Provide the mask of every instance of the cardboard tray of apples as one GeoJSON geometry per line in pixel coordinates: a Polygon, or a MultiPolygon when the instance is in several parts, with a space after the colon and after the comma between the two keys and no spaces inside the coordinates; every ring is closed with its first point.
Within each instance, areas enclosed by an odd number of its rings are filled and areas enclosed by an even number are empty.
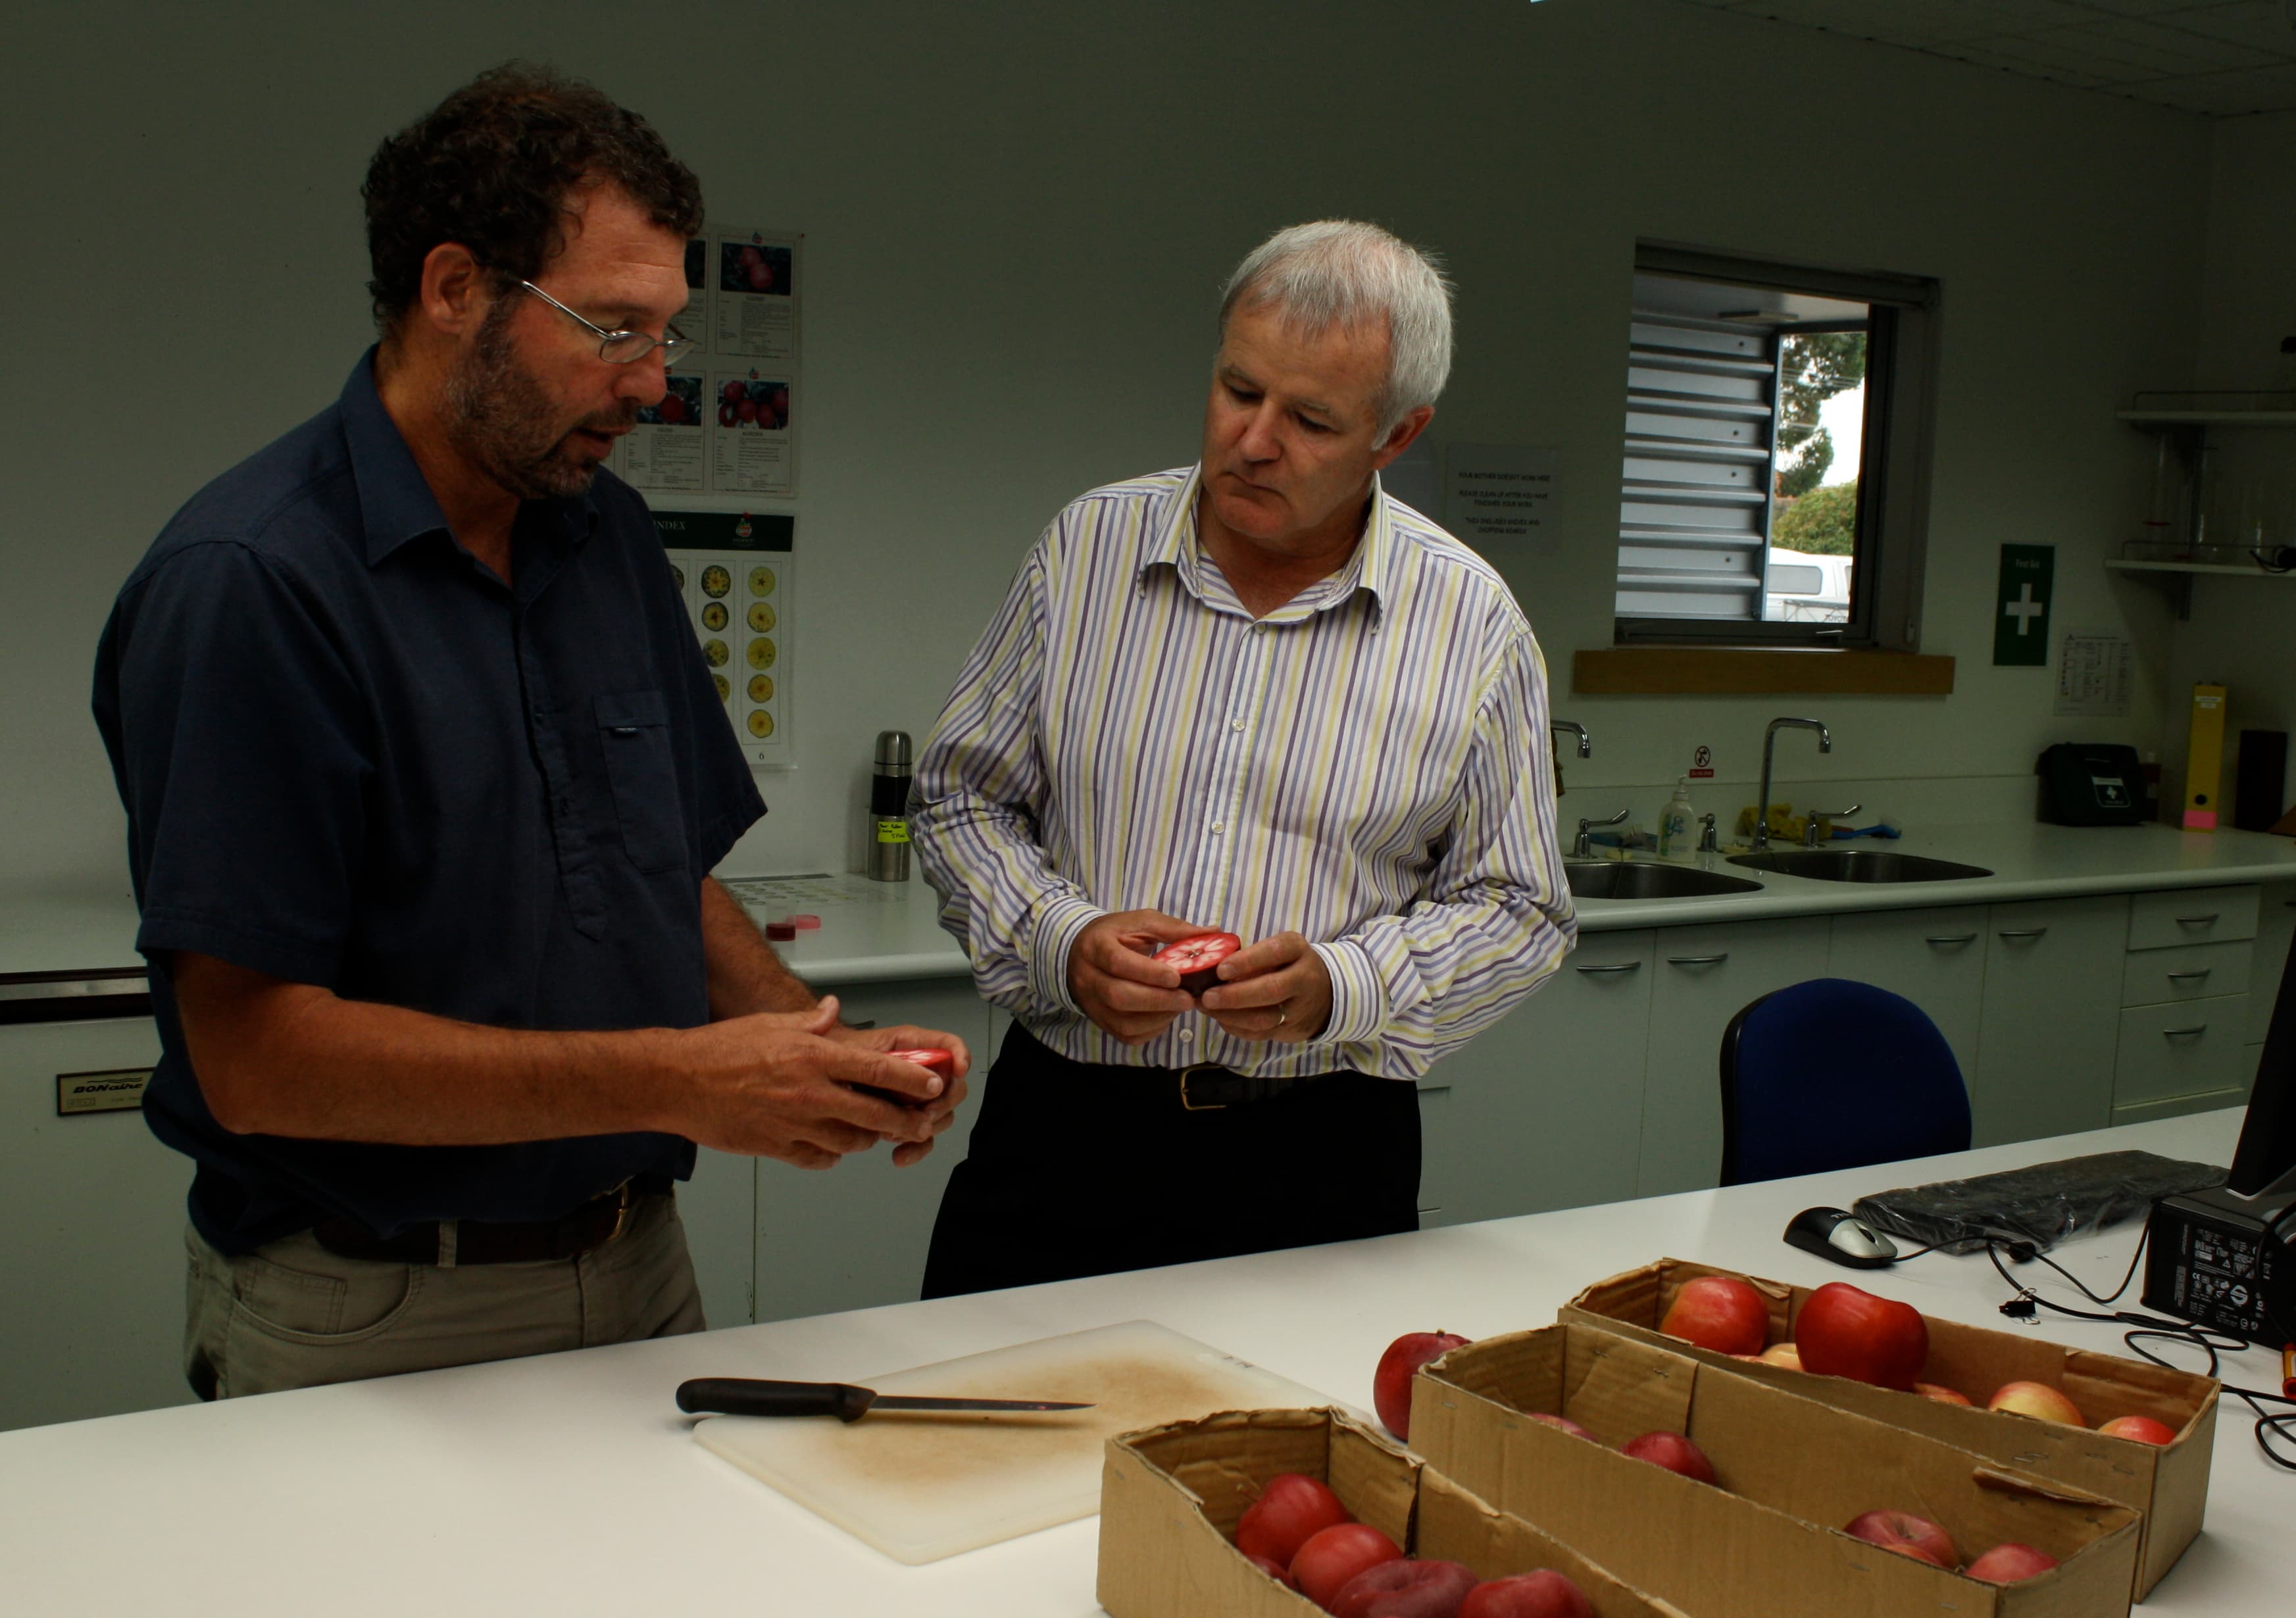
{"type": "Polygon", "coordinates": [[[1455,1346],[1422,1367],[1414,1382],[1408,1441],[1430,1466],[1499,1509],[1533,1523],[1636,1586],[1703,1618],[1898,1618],[1950,1611],[1973,1618],[2127,1614],[2131,1597],[2140,1520],[2131,1508],[2004,1466],[1948,1443],[1808,1399],[1668,1349],[1586,1325],[1562,1324],[1455,1346]]]}
{"type": "Polygon", "coordinates": [[[1703,1364],[1962,1449],[2005,1466],[2133,1508],[2142,1515],[2135,1594],[2142,1600],[2196,1536],[2202,1524],[2214,1442],[2218,1381],[2135,1359],[2066,1348],[2046,1340],[1923,1316],[1910,1306],[1841,1281],[1810,1289],[1671,1258],[1591,1285],[1565,1305],[1558,1318],[1688,1354],[1703,1364]]]}
{"type": "Polygon", "coordinates": [[[1532,1524],[1496,1509],[1431,1466],[1338,1410],[1321,1409],[1234,1411],[1119,1435],[1108,1442],[1103,1474],[1097,1599],[1114,1618],[1689,1618],[1680,1609],[1635,1588],[1532,1524]]]}

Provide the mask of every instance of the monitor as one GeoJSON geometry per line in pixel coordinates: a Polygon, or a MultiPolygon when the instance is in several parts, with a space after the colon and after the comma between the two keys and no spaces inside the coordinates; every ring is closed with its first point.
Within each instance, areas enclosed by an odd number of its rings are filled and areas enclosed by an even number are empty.
{"type": "Polygon", "coordinates": [[[2242,1132],[2227,1179],[2226,1189],[2243,1199],[2260,1200],[2296,1191],[2296,950],[2292,950],[2290,964],[2284,972],[2242,1132]]]}

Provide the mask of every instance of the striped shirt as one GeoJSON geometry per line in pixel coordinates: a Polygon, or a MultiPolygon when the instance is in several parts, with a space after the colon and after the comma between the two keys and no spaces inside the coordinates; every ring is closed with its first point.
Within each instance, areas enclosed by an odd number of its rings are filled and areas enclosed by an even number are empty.
{"type": "Polygon", "coordinates": [[[1095,490],[1067,506],[1032,550],[961,675],[918,764],[914,835],[946,927],[965,946],[980,990],[1058,1052],[1080,1062],[1174,1067],[1208,1061],[1251,1075],[1288,1078],[1337,1069],[1412,1080],[1500,1017],[1557,967],[1576,933],[1554,824],[1544,664],[1528,622],[1495,571],[1434,524],[1375,487],[1365,533],[1344,567],[1256,622],[1197,539],[1198,469],[1189,467],[1095,490]],[[1129,1047],[1088,1021],[1069,993],[1065,964],[1078,934],[1103,913],[1148,908],[1252,940],[1296,929],[1328,965],[1334,1001],[1324,1035],[1309,1044],[1238,1040],[1193,1010],[1147,1044],[1129,1047]]]}

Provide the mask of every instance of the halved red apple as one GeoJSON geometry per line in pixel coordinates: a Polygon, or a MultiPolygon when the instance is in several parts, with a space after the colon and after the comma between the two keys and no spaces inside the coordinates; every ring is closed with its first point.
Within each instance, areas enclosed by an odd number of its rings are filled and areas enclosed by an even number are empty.
{"type": "Polygon", "coordinates": [[[1242,940],[1235,933],[1221,932],[1197,935],[1167,944],[1156,957],[1177,968],[1181,973],[1179,988],[1191,995],[1199,995],[1219,981],[1216,970],[1219,964],[1242,949],[1242,940]]]}

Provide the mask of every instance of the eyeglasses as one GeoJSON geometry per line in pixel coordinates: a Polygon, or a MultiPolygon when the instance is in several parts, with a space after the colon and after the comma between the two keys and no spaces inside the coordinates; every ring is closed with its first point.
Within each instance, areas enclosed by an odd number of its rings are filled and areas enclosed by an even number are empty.
{"type": "Polygon", "coordinates": [[[662,349],[665,367],[673,366],[693,347],[693,340],[681,333],[675,325],[668,326],[661,339],[635,331],[609,331],[595,324],[529,281],[521,281],[520,286],[565,315],[599,339],[598,357],[610,364],[627,365],[645,357],[658,347],[662,349]]]}

